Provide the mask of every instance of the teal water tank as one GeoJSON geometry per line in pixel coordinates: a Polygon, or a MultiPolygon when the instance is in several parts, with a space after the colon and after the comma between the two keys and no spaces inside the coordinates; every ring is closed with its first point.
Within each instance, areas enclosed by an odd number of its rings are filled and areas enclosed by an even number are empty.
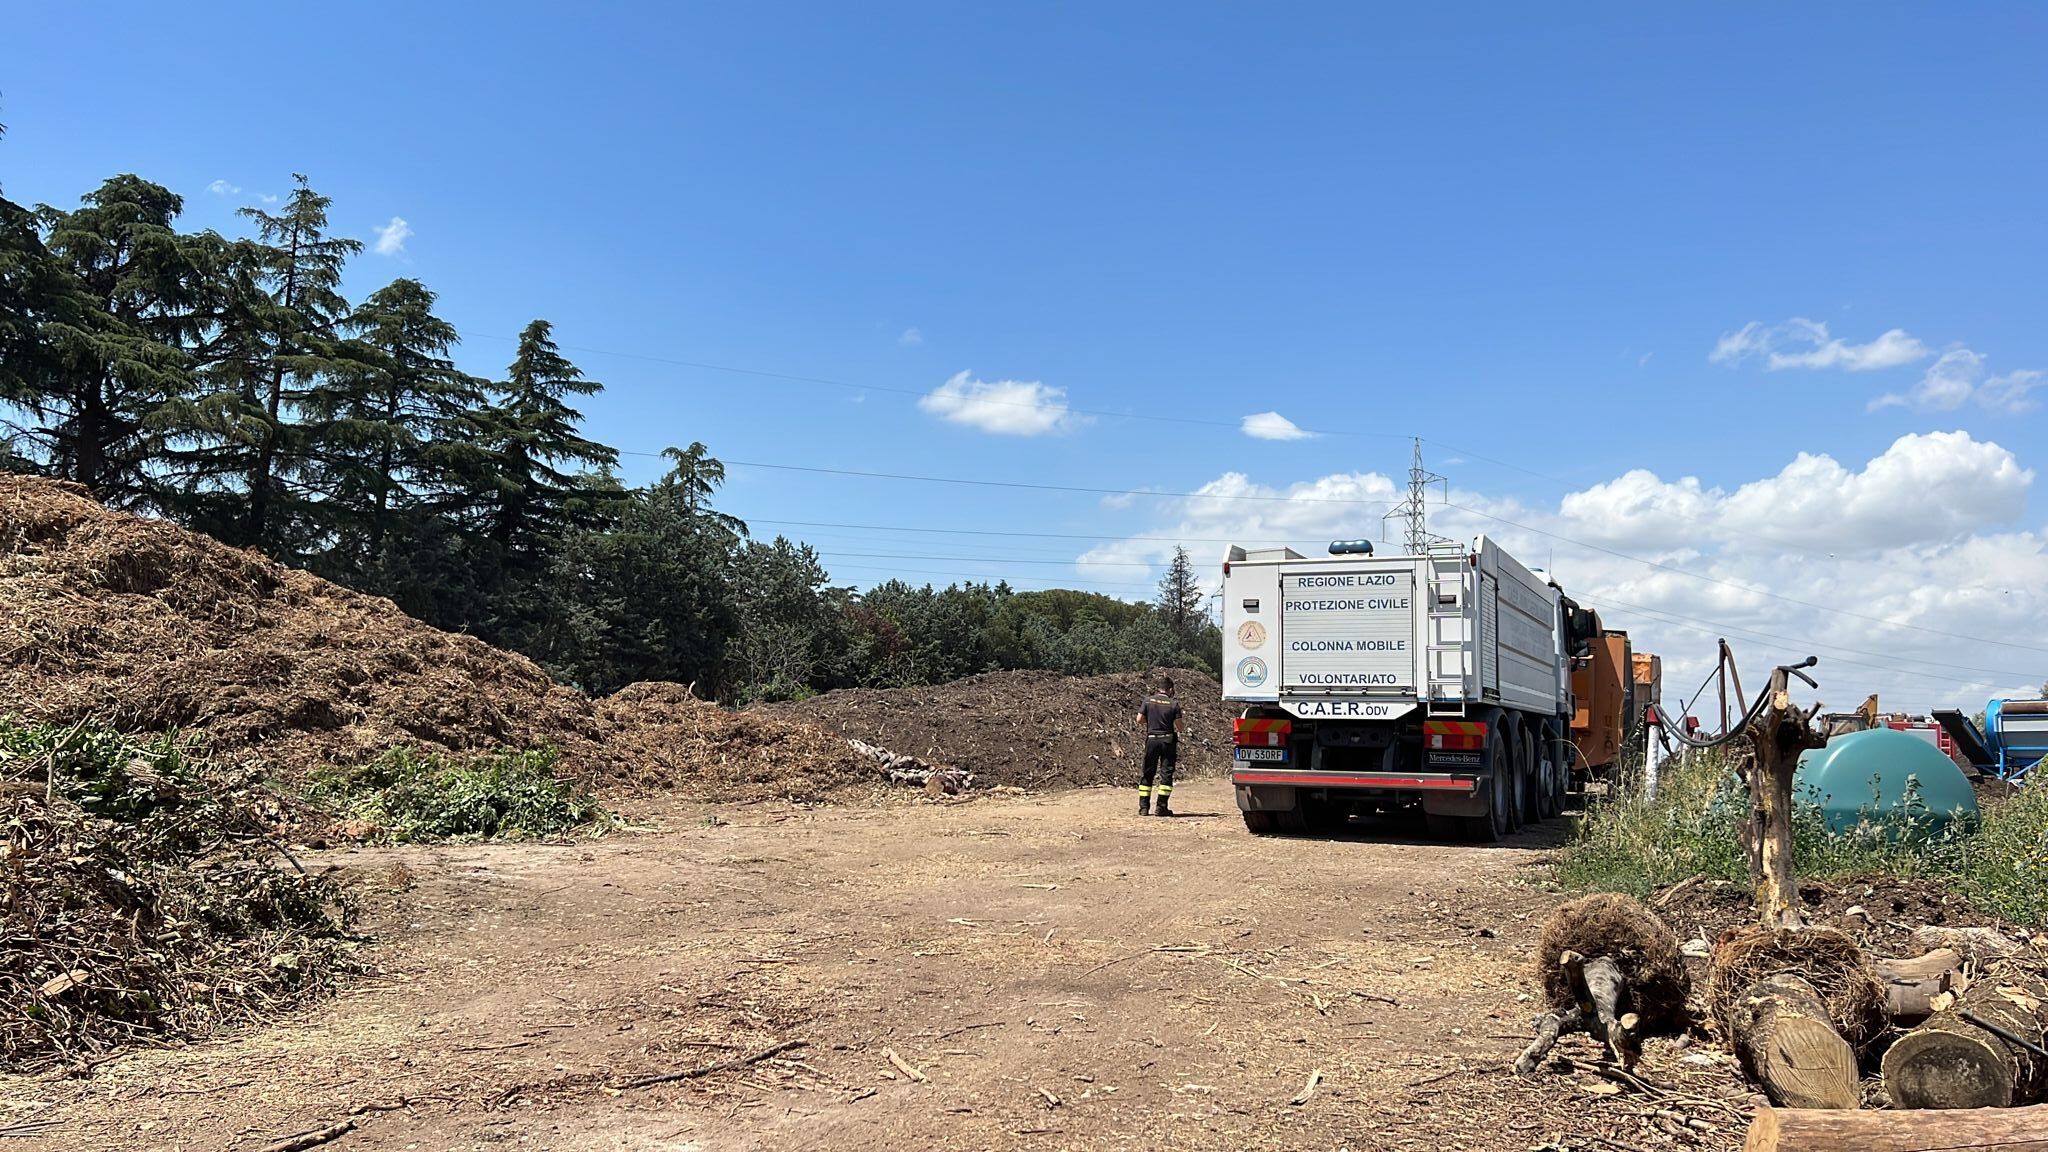
{"type": "Polygon", "coordinates": [[[1908,732],[1880,728],[1833,737],[1824,747],[1801,753],[1795,776],[1795,798],[1820,805],[1830,830],[1839,833],[1852,829],[1867,818],[1885,828],[1895,838],[1908,827],[1916,834],[1933,834],[1959,822],[1962,829],[1975,828],[1978,812],[1974,790],[1960,768],[1933,744],[1908,732]],[[1912,809],[1905,808],[1910,791],[1916,793],[1912,809]]]}

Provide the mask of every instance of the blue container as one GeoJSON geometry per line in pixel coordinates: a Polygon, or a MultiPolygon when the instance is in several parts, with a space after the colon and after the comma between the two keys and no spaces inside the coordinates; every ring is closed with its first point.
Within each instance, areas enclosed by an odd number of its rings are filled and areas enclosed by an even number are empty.
{"type": "Polygon", "coordinates": [[[1956,825],[1965,830],[1975,827],[1978,814],[1975,792],[1962,770],[1932,743],[1906,732],[1882,728],[1836,736],[1824,748],[1802,752],[1795,774],[1795,796],[1802,801],[1819,803],[1830,831],[1843,834],[1868,819],[1896,839],[1908,828],[1916,835],[1932,835],[1956,825]],[[1909,794],[1915,803],[1908,809],[1909,794]]]}

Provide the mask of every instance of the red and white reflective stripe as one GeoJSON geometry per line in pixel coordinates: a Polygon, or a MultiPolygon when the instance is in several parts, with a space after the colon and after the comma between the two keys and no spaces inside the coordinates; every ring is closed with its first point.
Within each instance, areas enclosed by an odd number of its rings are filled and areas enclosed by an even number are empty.
{"type": "Polygon", "coordinates": [[[1478,750],[1484,747],[1488,727],[1485,722],[1454,720],[1427,720],[1423,729],[1425,747],[1434,750],[1478,750]]]}
{"type": "Polygon", "coordinates": [[[1471,792],[1477,789],[1477,781],[1468,777],[1403,775],[1386,773],[1301,772],[1246,769],[1238,769],[1233,774],[1234,784],[1257,785],[1282,785],[1302,787],[1346,787],[1415,790],[1442,790],[1471,792]]]}
{"type": "Polygon", "coordinates": [[[1239,746],[1284,747],[1291,733],[1291,719],[1264,719],[1236,718],[1233,723],[1235,743],[1239,746]]]}

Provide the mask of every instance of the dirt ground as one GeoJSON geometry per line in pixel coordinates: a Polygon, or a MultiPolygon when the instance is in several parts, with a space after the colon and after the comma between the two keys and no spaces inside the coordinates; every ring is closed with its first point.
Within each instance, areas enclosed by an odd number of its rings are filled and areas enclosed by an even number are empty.
{"type": "MultiPolygon", "coordinates": [[[[1595,1075],[1583,1038],[1531,1080],[1506,1074],[1534,1011],[1529,952],[1554,895],[1533,867],[1562,834],[1557,822],[1496,848],[1415,843],[1386,828],[1334,839],[1255,840],[1240,825],[1226,783],[1199,780],[1176,791],[1180,820],[1138,819],[1127,787],[956,803],[805,809],[782,805],[676,808],[645,815],[651,829],[574,843],[330,851],[303,860],[307,868],[343,867],[362,879],[379,976],[296,1018],[190,1049],[131,1052],[81,1080],[0,1078],[0,1124],[53,1123],[9,1148],[254,1150],[285,1137],[353,1120],[330,1149],[750,1150],[755,1149],[1560,1149],[1673,1146],[1646,1119],[1676,1088],[1650,1099],[1595,1075]],[[637,1088],[633,1079],[700,1068],[793,1041],[804,1044],[743,1067],[637,1088]]],[[[1714,1148],[1739,1142],[1741,1101],[1688,1088],[1714,1148]]],[[[1677,1048],[1657,1045],[1643,1075],[1678,1076],[1677,1048]]],[[[1682,1058],[1700,1076],[1734,1083],[1709,1053],[1682,1058]]]]}

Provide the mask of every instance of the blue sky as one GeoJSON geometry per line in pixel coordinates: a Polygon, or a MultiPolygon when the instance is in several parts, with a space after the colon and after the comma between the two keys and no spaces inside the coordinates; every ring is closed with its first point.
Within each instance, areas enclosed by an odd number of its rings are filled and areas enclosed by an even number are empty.
{"type": "MultiPolygon", "coordinates": [[[[334,198],[337,230],[371,241],[402,218],[403,244],[354,263],[352,296],[399,275],[422,278],[465,334],[464,367],[496,371],[522,323],[543,316],[606,393],[586,406],[594,435],[631,451],[702,440],[725,459],[1094,488],[1211,493],[1207,501],[879,481],[736,467],[723,503],[748,519],[1186,539],[1205,562],[1241,536],[1378,534],[1374,500],[1420,433],[1455,502],[1444,527],[1513,533],[1566,581],[1675,617],[1622,622],[1672,651],[1712,644],[1676,618],[1928,660],[1855,671],[1915,704],[2048,678],[2042,509],[2030,496],[2048,431],[2029,372],[2048,368],[2042,297],[2046,11],[2034,6],[1493,6],[1446,13],[1357,5],[563,5],[147,6],[96,7],[88,67],[77,22],[58,4],[24,7],[0,48],[0,181],[12,199],[66,204],[113,172],[134,171],[186,194],[188,226],[235,229],[234,207],[285,191],[294,171],[334,198]],[[1331,435],[1283,441],[1244,435],[1238,421],[1265,411],[1331,435]],[[896,390],[879,392],[663,363],[681,360],[896,390]],[[1714,577],[1719,584],[1573,546],[1573,540],[1714,577]],[[1211,422],[1060,416],[1056,406],[1211,422]],[[1791,606],[1786,599],[1858,607],[1870,620],[1791,606]],[[1840,473],[1787,470],[1804,453],[1839,463],[1840,473]],[[1800,508],[1777,532],[1756,508],[1800,508]]],[[[973,572],[1141,595],[1164,543],[789,528],[821,545],[844,581],[973,572]]]]}

